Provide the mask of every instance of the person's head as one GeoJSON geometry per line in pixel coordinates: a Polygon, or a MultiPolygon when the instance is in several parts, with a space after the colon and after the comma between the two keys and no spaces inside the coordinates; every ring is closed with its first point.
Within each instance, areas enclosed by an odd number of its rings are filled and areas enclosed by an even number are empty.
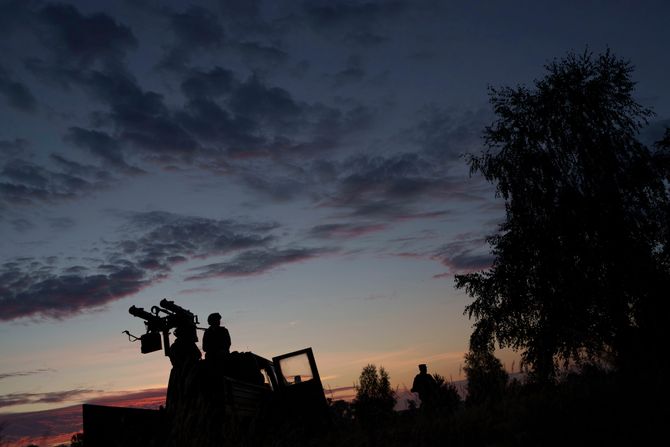
{"type": "Polygon", "coordinates": [[[213,313],[208,316],[207,321],[210,326],[219,326],[222,318],[220,314],[218,313],[213,313]]]}
{"type": "Polygon", "coordinates": [[[422,373],[426,373],[427,371],[427,365],[425,364],[420,364],[419,366],[418,364],[419,371],[422,373]]]}

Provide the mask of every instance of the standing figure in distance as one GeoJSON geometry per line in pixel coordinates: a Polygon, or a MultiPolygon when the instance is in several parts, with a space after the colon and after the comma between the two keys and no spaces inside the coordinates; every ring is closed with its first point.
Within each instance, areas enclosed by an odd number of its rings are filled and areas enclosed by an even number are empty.
{"type": "Polygon", "coordinates": [[[418,365],[420,373],[415,376],[411,390],[411,392],[418,393],[421,401],[421,409],[428,410],[434,409],[437,391],[437,385],[433,376],[427,373],[427,367],[425,363],[418,365]]]}
{"type": "Polygon", "coordinates": [[[204,331],[202,350],[205,352],[205,359],[218,360],[226,357],[230,352],[231,340],[229,332],[226,328],[220,325],[221,321],[221,315],[218,313],[211,313],[208,317],[207,321],[210,327],[204,331]]]}

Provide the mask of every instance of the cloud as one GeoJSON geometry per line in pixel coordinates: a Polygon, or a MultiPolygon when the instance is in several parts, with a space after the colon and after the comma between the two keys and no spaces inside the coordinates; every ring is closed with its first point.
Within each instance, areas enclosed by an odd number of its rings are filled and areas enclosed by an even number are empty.
{"type": "Polygon", "coordinates": [[[205,8],[197,6],[192,6],[184,12],[172,14],[170,22],[172,29],[178,38],[181,45],[188,47],[197,47],[206,48],[220,46],[223,42],[225,35],[223,28],[216,15],[209,10],[205,8]]]}
{"type": "Polygon", "coordinates": [[[438,217],[446,212],[441,210],[423,211],[420,199],[428,200],[438,198],[442,200],[454,194],[461,187],[457,179],[448,175],[446,166],[420,153],[406,152],[387,156],[372,156],[361,154],[352,156],[334,167],[336,177],[329,193],[319,202],[320,206],[349,210],[347,215],[367,218],[378,217],[397,220],[404,219],[438,217]]]}
{"type": "Polygon", "coordinates": [[[329,249],[319,248],[292,248],[290,249],[278,249],[252,250],[241,253],[229,261],[209,264],[204,266],[192,269],[196,274],[186,278],[186,280],[198,280],[216,277],[231,277],[248,276],[261,274],[285,264],[299,262],[320,256],[333,251],[329,249]]]}
{"type": "Polygon", "coordinates": [[[48,368],[39,369],[28,371],[20,371],[5,373],[0,373],[0,381],[8,378],[29,376],[37,374],[41,374],[50,372],[54,372],[55,370],[48,368]]]}
{"type": "Polygon", "coordinates": [[[185,72],[180,86],[187,99],[183,106],[167,106],[162,95],[153,91],[143,89],[131,75],[117,68],[67,73],[68,81],[77,83],[95,99],[107,107],[108,111],[96,113],[96,119],[102,128],[86,129],[75,126],[71,127],[65,137],[67,141],[96,155],[109,166],[132,172],[137,170],[126,162],[132,148],[136,149],[132,155],[163,166],[177,164],[218,165],[230,159],[243,159],[253,157],[291,158],[300,155],[313,155],[334,149],[342,138],[366,128],[372,121],[372,110],[359,105],[343,110],[319,104],[310,104],[296,100],[287,90],[268,84],[256,73],[243,80],[237,79],[233,72],[220,67],[215,67],[209,70],[192,69],[185,72]]]}
{"type": "Polygon", "coordinates": [[[74,63],[79,68],[91,65],[97,61],[107,64],[113,63],[123,58],[126,52],[137,47],[138,43],[130,28],[117,22],[109,15],[102,13],[83,15],[74,6],[62,3],[48,3],[38,11],[37,16],[45,28],[45,33],[40,36],[43,42],[56,56],[58,64],[70,66],[74,63]]]}
{"type": "Polygon", "coordinates": [[[39,202],[46,203],[79,198],[93,191],[107,187],[113,180],[108,173],[93,166],[83,165],[56,154],[52,154],[50,159],[56,165],[53,169],[40,166],[36,164],[19,159],[11,159],[2,166],[0,172],[0,202],[4,202],[17,205],[35,204],[39,202]]]}
{"type": "Polygon", "coordinates": [[[208,99],[217,98],[230,93],[237,82],[235,75],[232,71],[219,66],[215,66],[209,70],[205,71],[194,69],[189,72],[181,83],[181,91],[190,99],[208,99]]]}
{"type": "Polygon", "coordinates": [[[253,74],[232,93],[230,100],[230,106],[234,113],[261,121],[262,123],[278,129],[286,127],[295,129],[296,121],[303,111],[303,107],[294,100],[289,92],[279,87],[271,87],[262,82],[258,75],[253,74]]]}
{"type": "Polygon", "coordinates": [[[41,393],[13,393],[4,395],[0,395],[0,408],[21,405],[45,403],[60,403],[70,401],[95,392],[97,390],[85,389],[76,389],[71,390],[41,393]]]}
{"type": "Polygon", "coordinates": [[[448,273],[436,276],[440,277],[480,271],[487,269],[492,265],[494,258],[485,237],[481,235],[470,233],[466,233],[457,236],[455,240],[440,247],[432,254],[432,258],[438,260],[449,269],[448,273]]]}
{"type": "Polygon", "coordinates": [[[24,112],[34,112],[37,108],[37,102],[30,90],[25,84],[12,78],[5,68],[0,64],[0,95],[4,97],[8,104],[15,109],[24,112]]]}
{"type": "Polygon", "coordinates": [[[175,38],[173,42],[169,47],[157,67],[169,71],[179,72],[184,70],[196,50],[209,50],[220,48],[226,40],[225,32],[219,17],[209,9],[199,6],[191,6],[183,12],[172,12],[168,14],[169,27],[175,38]]]}
{"type": "Polygon", "coordinates": [[[483,109],[458,113],[445,109],[434,104],[429,104],[419,111],[417,123],[411,128],[404,131],[403,136],[405,140],[418,146],[425,153],[439,160],[453,161],[466,154],[480,151],[483,143],[482,134],[484,127],[491,122],[492,117],[489,111],[483,109]]]}
{"type": "Polygon", "coordinates": [[[78,127],[70,127],[64,139],[69,142],[78,147],[86,149],[92,154],[101,159],[105,164],[109,166],[130,174],[143,173],[141,169],[128,165],[124,159],[120,142],[104,132],[93,130],[89,130],[78,127]]]}
{"type": "Polygon", "coordinates": [[[289,59],[288,53],[280,48],[274,45],[265,44],[261,42],[245,40],[234,43],[234,48],[238,51],[247,64],[253,67],[269,65],[270,67],[274,67],[284,63],[289,59]]]}
{"type": "Polygon", "coordinates": [[[309,232],[309,236],[322,239],[347,239],[354,238],[373,233],[382,231],[388,228],[387,224],[375,223],[361,224],[341,223],[336,224],[326,224],[314,226],[309,232]]]}
{"type": "MultiPolygon", "coordinates": [[[[82,406],[79,404],[50,410],[16,413],[0,413],[3,421],[6,425],[3,434],[11,444],[19,446],[42,443],[46,445],[68,444],[72,434],[82,431],[82,406]]],[[[74,390],[52,393],[34,394],[33,397],[39,399],[39,396],[63,396],[69,394],[69,399],[61,402],[83,401],[92,404],[123,407],[157,409],[165,403],[166,389],[161,388],[135,391],[107,393],[94,391],[88,393],[83,390],[74,390]]]]}
{"type": "Polygon", "coordinates": [[[168,272],[174,264],[188,259],[208,257],[256,247],[266,246],[274,239],[270,232],[278,226],[274,223],[244,223],[231,220],[219,220],[179,215],[163,212],[149,212],[147,213],[136,213],[130,216],[130,227],[146,231],[138,238],[121,241],[115,245],[115,256],[120,258],[129,257],[146,270],[168,272]]]}
{"type": "Polygon", "coordinates": [[[200,148],[199,144],[179,123],[164,103],[163,96],[155,92],[143,90],[131,76],[119,70],[94,70],[80,77],[80,81],[92,95],[110,107],[105,117],[113,124],[118,133],[114,138],[119,138],[141,150],[147,158],[163,163],[181,160],[188,162],[200,148]]]}
{"type": "Polygon", "coordinates": [[[38,262],[32,262],[27,265],[11,262],[3,264],[0,269],[0,321],[7,321],[27,317],[36,317],[60,319],[78,314],[90,309],[98,308],[123,297],[136,293],[151,282],[144,272],[129,262],[112,265],[100,265],[96,272],[69,273],[65,271],[61,272],[51,266],[38,262]]]}
{"type": "MultiPolygon", "coordinates": [[[[74,263],[66,264],[61,259],[15,259],[0,265],[0,322],[22,318],[62,319],[103,307],[112,302],[134,294],[166,277],[176,265],[191,259],[200,259],[269,246],[274,239],[271,233],[278,225],[274,223],[252,222],[240,222],[233,220],[218,220],[160,212],[131,213],[126,216],[128,223],[123,227],[124,234],[136,235],[108,243],[101,250],[101,259],[96,261],[84,260],[84,264],[74,263]]],[[[277,252],[274,259],[259,260],[258,273],[282,263],[309,257],[308,252],[277,252]]]]}

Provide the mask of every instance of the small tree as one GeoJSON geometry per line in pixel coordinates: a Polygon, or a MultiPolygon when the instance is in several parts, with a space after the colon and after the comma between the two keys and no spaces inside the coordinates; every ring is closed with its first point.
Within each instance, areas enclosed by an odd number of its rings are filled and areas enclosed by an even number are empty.
{"type": "Polygon", "coordinates": [[[376,422],[391,415],[396,402],[396,392],[391,388],[389,375],[383,367],[380,367],[378,372],[375,365],[370,364],[363,368],[359,379],[359,383],[355,386],[356,392],[356,396],[353,404],[356,418],[364,424],[376,422]]]}
{"type": "Polygon", "coordinates": [[[457,409],[461,402],[461,397],[454,383],[447,381],[445,377],[439,374],[433,374],[437,386],[436,407],[447,412],[452,412],[457,409]]]}
{"type": "Polygon", "coordinates": [[[488,350],[472,350],[465,355],[465,363],[464,370],[466,374],[468,391],[467,400],[468,404],[478,404],[499,401],[502,397],[508,382],[509,377],[502,364],[499,359],[495,357],[492,351],[488,350]]]}

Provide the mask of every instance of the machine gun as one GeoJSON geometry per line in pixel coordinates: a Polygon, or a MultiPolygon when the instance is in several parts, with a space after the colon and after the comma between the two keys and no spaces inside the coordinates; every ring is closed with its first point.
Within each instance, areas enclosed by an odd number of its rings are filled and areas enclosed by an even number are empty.
{"type": "Polygon", "coordinates": [[[129,336],[130,341],[135,341],[140,340],[141,344],[141,353],[145,354],[159,350],[163,347],[166,356],[169,356],[169,352],[170,344],[169,340],[170,330],[176,328],[182,328],[195,331],[199,323],[197,315],[167,299],[162,299],[159,306],[152,306],[151,311],[147,312],[144,308],[133,306],[129,307],[129,313],[134,316],[144,320],[147,332],[139,337],[135,337],[127,331],[123,331],[129,336]]]}

